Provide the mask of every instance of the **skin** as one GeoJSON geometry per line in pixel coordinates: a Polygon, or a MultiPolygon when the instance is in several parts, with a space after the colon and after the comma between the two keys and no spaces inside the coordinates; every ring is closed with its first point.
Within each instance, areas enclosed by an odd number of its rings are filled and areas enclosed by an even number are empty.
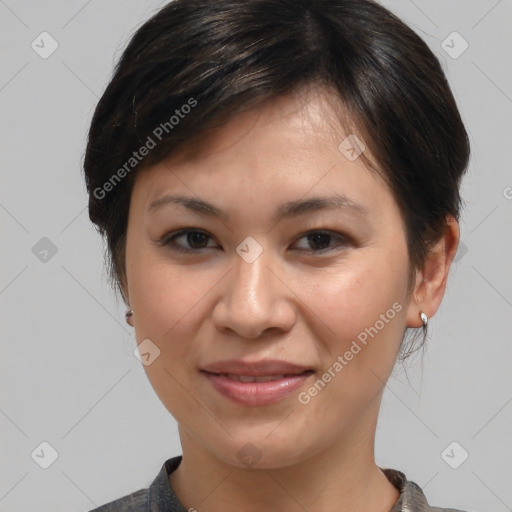
{"type": "Polygon", "coordinates": [[[379,175],[368,170],[362,157],[350,162],[337,148],[347,135],[333,116],[332,99],[327,91],[317,90],[276,98],[236,117],[193,149],[185,149],[138,175],[132,192],[127,233],[125,294],[133,315],[137,343],[149,338],[161,353],[145,370],[158,397],[177,421],[184,456],[180,465],[169,480],[184,507],[211,512],[237,509],[247,511],[339,510],[388,512],[400,495],[374,461],[374,443],[376,424],[384,386],[393,368],[406,327],[421,327],[420,310],[432,317],[440,305],[459,238],[458,222],[448,217],[445,234],[431,252],[423,269],[416,271],[414,291],[407,296],[409,260],[403,218],[389,188],[379,175]],[[402,308],[307,405],[299,402],[297,392],[274,404],[254,408],[236,404],[218,393],[198,370],[204,365],[225,359],[238,358],[250,361],[273,358],[308,366],[316,371],[298,392],[307,391],[367,327],[371,326],[397,302],[402,308]],[[280,203],[335,193],[346,195],[368,210],[365,218],[348,208],[315,211],[277,222],[272,215],[280,203]],[[226,211],[230,218],[217,220],[171,203],[149,213],[149,203],[169,193],[198,197],[226,211]],[[180,237],[174,244],[196,252],[184,253],[156,242],[184,228],[194,228],[208,235],[199,239],[180,237]],[[254,238],[264,250],[254,262],[248,264],[235,250],[248,235],[254,238]],[[250,468],[236,454],[250,441],[262,457],[250,468]],[[315,229],[348,236],[346,243],[328,235],[318,242],[305,236],[315,229]]]}

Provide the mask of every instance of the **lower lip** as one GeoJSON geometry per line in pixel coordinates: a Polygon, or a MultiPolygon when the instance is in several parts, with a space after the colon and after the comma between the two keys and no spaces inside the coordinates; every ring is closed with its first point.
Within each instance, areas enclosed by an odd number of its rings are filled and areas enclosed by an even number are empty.
{"type": "Polygon", "coordinates": [[[276,380],[264,382],[242,382],[233,380],[225,376],[204,372],[202,372],[217,391],[226,397],[239,404],[249,406],[261,406],[275,403],[283,399],[301,387],[305,380],[314,374],[310,372],[301,374],[276,380]]]}

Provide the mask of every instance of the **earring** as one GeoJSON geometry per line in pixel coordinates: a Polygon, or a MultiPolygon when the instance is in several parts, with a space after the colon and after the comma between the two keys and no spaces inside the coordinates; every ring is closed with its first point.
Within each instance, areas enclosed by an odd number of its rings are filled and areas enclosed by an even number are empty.
{"type": "Polygon", "coordinates": [[[133,310],[130,310],[125,313],[126,322],[130,325],[133,325],[131,324],[130,323],[130,319],[133,315],[133,310]]]}
{"type": "Polygon", "coordinates": [[[421,320],[423,324],[423,329],[426,329],[428,324],[428,318],[426,314],[422,311],[421,310],[419,317],[420,315],[421,320]]]}

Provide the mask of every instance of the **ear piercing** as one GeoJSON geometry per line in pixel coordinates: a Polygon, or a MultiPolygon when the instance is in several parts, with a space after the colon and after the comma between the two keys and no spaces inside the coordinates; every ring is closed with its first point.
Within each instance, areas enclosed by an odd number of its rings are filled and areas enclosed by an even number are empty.
{"type": "MultiPolygon", "coordinates": [[[[419,315],[423,325],[423,328],[426,329],[428,324],[428,318],[426,314],[422,311],[421,311],[419,315]]],[[[129,322],[130,317],[132,317],[134,313],[133,310],[129,310],[125,313],[125,317],[128,324],[129,322]]]]}

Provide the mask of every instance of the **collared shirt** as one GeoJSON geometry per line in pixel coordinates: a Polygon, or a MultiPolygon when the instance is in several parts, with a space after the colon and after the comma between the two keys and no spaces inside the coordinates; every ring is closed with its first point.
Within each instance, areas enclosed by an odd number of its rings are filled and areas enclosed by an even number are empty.
{"type": "MultiPolygon", "coordinates": [[[[169,476],[181,463],[182,455],[166,460],[158,474],[149,487],[112,501],[88,512],[188,512],[174,492],[169,480],[169,476]]],[[[408,481],[404,473],[393,469],[382,469],[387,478],[397,489],[400,493],[399,497],[389,512],[465,512],[457,509],[433,507],[429,505],[420,487],[414,481],[408,481]]]]}

